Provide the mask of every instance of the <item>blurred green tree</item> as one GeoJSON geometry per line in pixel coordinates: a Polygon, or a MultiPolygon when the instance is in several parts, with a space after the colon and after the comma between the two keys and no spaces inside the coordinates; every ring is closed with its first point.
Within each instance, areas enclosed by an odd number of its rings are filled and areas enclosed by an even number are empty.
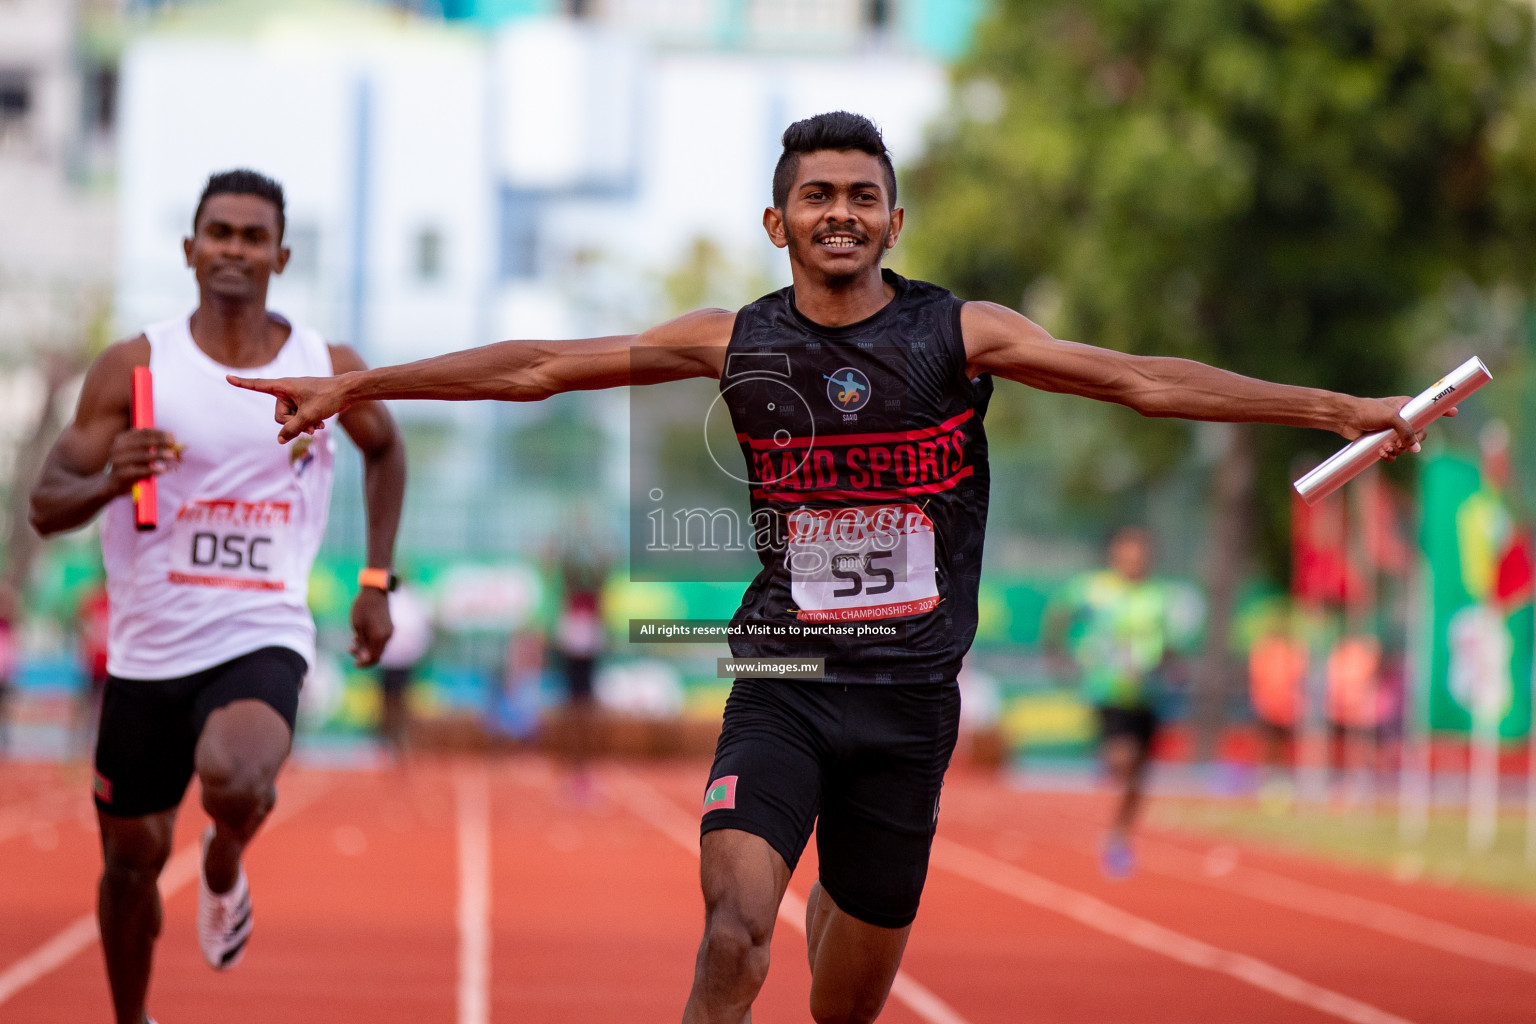
{"type": "MultiPolygon", "coordinates": [[[[1413,313],[1458,280],[1528,289],[1536,226],[1536,68],[1530,4],[1507,0],[998,0],[954,74],[953,107],[906,178],[913,218],[907,240],[912,268],[971,297],[1021,306],[1055,334],[1130,351],[1185,355],[1256,376],[1365,394],[1411,391],[1447,367],[1413,362],[1413,313]]],[[[1231,605],[1258,528],[1283,537],[1288,473],[1303,438],[1297,432],[1228,428],[1215,469],[1207,580],[1212,601],[1208,653],[1197,680],[1196,717],[1202,752],[1210,754],[1235,673],[1226,661],[1231,605]]]]}

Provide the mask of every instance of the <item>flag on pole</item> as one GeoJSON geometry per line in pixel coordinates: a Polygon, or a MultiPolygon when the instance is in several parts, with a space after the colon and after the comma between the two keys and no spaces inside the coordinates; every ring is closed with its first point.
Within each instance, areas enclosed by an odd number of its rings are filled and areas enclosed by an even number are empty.
{"type": "Polygon", "coordinates": [[[1498,474],[1489,474],[1472,459],[1446,452],[1426,460],[1421,475],[1423,517],[1420,542],[1431,571],[1432,586],[1426,623],[1431,633],[1429,726],[1440,732],[1470,733],[1479,700],[1498,715],[1498,736],[1505,740],[1525,736],[1530,728],[1533,633],[1536,629],[1532,598],[1536,575],[1531,536],[1514,522],[1498,474]]]}

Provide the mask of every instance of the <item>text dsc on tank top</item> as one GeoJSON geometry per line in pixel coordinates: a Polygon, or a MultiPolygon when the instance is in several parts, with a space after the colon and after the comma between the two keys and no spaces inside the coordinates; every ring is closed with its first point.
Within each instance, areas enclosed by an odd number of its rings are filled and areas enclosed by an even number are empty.
{"type": "MultiPolygon", "coordinates": [[[[112,612],[109,628],[109,666],[113,676],[141,679],[173,678],[196,672],[265,646],[289,646],[314,665],[314,625],[307,608],[308,575],[324,531],[331,489],[333,456],[326,430],[288,446],[276,443],[269,399],[230,387],[223,378],[228,371],[196,346],[185,317],[148,327],[158,428],[171,432],[185,447],[179,469],[157,477],[161,512],[158,530],[136,532],[129,498],[116,499],[105,511],[102,540],[112,612]]],[[[241,373],[331,376],[329,346],[316,331],[296,325],[274,361],[266,367],[241,373]]]]}
{"type": "Polygon", "coordinates": [[[953,679],[974,636],[989,481],[983,417],[992,389],[990,377],[968,380],[960,323],[961,301],[944,289],[883,271],[897,295],[875,315],[856,324],[827,328],[801,316],[787,287],[740,310],[720,383],[748,468],[756,546],[763,565],[733,622],[732,652],[737,657],[826,657],[827,681],[849,683],[917,683],[953,679]],[[752,626],[787,624],[831,632],[807,641],[752,632],[752,626]],[[884,635],[869,635],[876,622],[884,635]]]}

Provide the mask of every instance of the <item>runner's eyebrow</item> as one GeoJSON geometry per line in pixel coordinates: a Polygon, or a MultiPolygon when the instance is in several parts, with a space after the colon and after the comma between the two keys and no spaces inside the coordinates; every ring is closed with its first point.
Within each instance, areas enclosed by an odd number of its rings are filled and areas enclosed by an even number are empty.
{"type": "Polygon", "coordinates": [[[203,222],[203,227],[210,230],[217,229],[227,230],[233,233],[248,234],[255,232],[266,234],[273,234],[273,228],[269,225],[257,222],[238,224],[222,219],[207,218],[203,222]]]}
{"type": "MultiPolygon", "coordinates": [[[[823,180],[802,182],[799,189],[803,192],[809,190],[837,191],[838,186],[835,182],[823,180]]],[[[875,181],[856,181],[847,186],[850,191],[862,190],[866,189],[880,191],[882,187],[875,181]]]]}

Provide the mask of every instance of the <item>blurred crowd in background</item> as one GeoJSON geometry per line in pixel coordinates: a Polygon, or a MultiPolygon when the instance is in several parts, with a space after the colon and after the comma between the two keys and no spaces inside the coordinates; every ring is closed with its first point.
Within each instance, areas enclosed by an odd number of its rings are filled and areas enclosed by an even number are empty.
{"type": "MultiPolygon", "coordinates": [[[[1340,443],[1328,434],[1143,420],[1123,411],[1001,384],[989,417],[995,478],[977,644],[961,681],[975,756],[1048,764],[1089,751],[1095,703],[1146,703],[1170,724],[1158,750],[1165,759],[1246,765],[1252,786],[1382,785],[1404,766],[1515,776],[1526,770],[1532,689],[1536,310],[1536,49],[1531,5],[1520,0],[1165,0],[411,0],[0,0],[0,668],[13,756],[79,756],[102,678],[105,607],[94,527],[44,546],[25,523],[26,491],[91,358],[112,340],[194,304],[179,244],[208,173],[248,165],[285,184],[291,265],[273,285],[272,306],[385,364],[508,337],[572,337],[631,330],[699,305],[736,306],[787,282],[787,268],[758,226],[784,125],[824,109],[855,109],[877,120],[896,159],[909,228],[891,258],[896,270],[1023,310],[1057,335],[1137,351],[1195,356],[1268,378],[1370,394],[1412,394],[1473,353],[1496,377],[1456,420],[1435,425],[1423,455],[1371,474],[1315,508],[1292,499],[1288,483],[1340,443]],[[1157,597],[1133,596],[1109,619],[1081,613],[1114,584],[1106,544],[1126,526],[1144,530],[1157,597]]],[[[364,544],[358,489],[340,487],[310,593],[324,651],[305,688],[302,747],[318,755],[427,741],[526,742],[553,728],[579,759],[592,747],[590,714],[677,726],[630,743],[689,749],[716,724],[729,684],[714,672],[723,645],[630,643],[630,618],[728,619],[750,574],[751,554],[670,579],[632,572],[648,516],[706,530],[744,499],[707,450],[709,387],[648,402],[621,392],[566,395],[534,406],[396,406],[411,456],[394,649],[381,676],[349,667],[346,610],[364,544]]]]}

